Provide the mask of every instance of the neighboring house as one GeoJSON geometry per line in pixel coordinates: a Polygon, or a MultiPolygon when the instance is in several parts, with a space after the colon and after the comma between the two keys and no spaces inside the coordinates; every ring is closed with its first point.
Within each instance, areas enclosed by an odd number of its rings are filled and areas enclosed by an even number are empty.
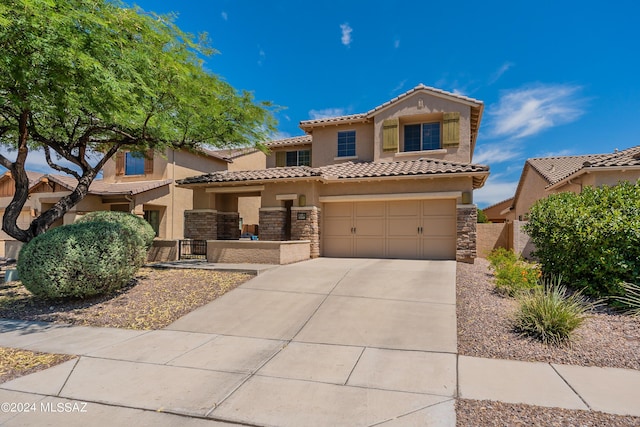
{"type": "Polygon", "coordinates": [[[496,223],[502,223],[506,221],[506,214],[512,205],[514,199],[513,197],[482,209],[489,222],[496,223]]]}
{"type": "MultiPolygon", "coordinates": [[[[184,221],[184,211],[192,209],[192,191],[174,186],[175,180],[201,173],[226,170],[264,169],[266,158],[263,152],[253,149],[225,150],[193,152],[169,150],[163,155],[148,153],[149,157],[129,152],[120,152],[103,167],[103,178],[94,180],[89,189],[89,194],[52,226],[73,223],[77,217],[92,211],[107,210],[131,212],[147,219],[161,239],[183,239],[184,221]]],[[[70,175],[28,173],[30,180],[30,196],[20,217],[19,225],[25,229],[33,218],[49,208],[76,187],[77,181],[70,175]]],[[[0,208],[4,211],[14,193],[14,183],[8,171],[0,179],[0,208]]],[[[245,213],[245,224],[258,224],[259,198],[253,198],[238,208],[245,213]]],[[[4,232],[2,238],[11,240],[4,232]]]]}
{"type": "Polygon", "coordinates": [[[526,220],[531,207],[538,200],[546,197],[550,194],[570,191],[579,194],[585,186],[599,187],[605,185],[615,185],[621,181],[636,182],[640,177],[640,146],[635,146],[621,151],[617,150],[613,153],[573,156],[565,156],[538,158],[531,158],[526,161],[516,192],[511,204],[503,210],[501,215],[508,221],[519,220],[526,220]]]}
{"type": "Polygon", "coordinates": [[[483,186],[489,174],[488,166],[471,164],[483,110],[482,101],[420,85],[366,113],[300,122],[300,126],[306,135],[266,143],[272,152],[267,159],[267,169],[250,171],[221,171],[178,180],[179,186],[193,190],[193,210],[185,212],[185,237],[201,239],[220,239],[231,235],[229,229],[237,229],[236,201],[246,196],[261,197],[259,240],[311,240],[311,256],[473,260],[475,255],[476,206],[472,204],[472,191],[483,186]]]}

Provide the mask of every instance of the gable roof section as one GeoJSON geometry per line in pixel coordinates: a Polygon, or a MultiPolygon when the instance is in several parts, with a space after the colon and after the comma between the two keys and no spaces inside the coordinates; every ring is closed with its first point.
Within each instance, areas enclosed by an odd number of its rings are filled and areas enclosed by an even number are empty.
{"type": "Polygon", "coordinates": [[[532,158],[527,160],[527,163],[541,175],[550,185],[554,184],[578,171],[584,167],[585,162],[595,162],[607,156],[605,155],[581,155],[579,156],[564,156],[540,158],[532,158]]]}
{"type": "Polygon", "coordinates": [[[312,143],[312,135],[303,135],[299,136],[269,141],[264,144],[270,148],[286,147],[303,145],[307,145],[312,143]]]}
{"type": "Polygon", "coordinates": [[[309,132],[313,128],[319,126],[349,123],[361,123],[369,121],[377,114],[406,98],[418,92],[424,92],[430,95],[466,104],[471,108],[470,126],[471,128],[471,147],[473,152],[478,133],[484,107],[484,103],[479,100],[428,86],[420,83],[419,85],[400,95],[372,109],[365,113],[333,117],[318,119],[301,121],[299,127],[305,131],[309,132]]]}
{"type": "Polygon", "coordinates": [[[425,158],[417,160],[390,162],[365,162],[357,163],[349,162],[316,168],[304,166],[271,168],[262,170],[244,171],[223,171],[192,177],[176,181],[180,185],[186,185],[216,183],[236,183],[250,181],[263,181],[302,178],[309,178],[326,182],[354,179],[359,179],[393,177],[413,177],[429,175],[470,174],[474,175],[474,185],[477,189],[484,184],[489,171],[489,166],[449,162],[425,158]]]}

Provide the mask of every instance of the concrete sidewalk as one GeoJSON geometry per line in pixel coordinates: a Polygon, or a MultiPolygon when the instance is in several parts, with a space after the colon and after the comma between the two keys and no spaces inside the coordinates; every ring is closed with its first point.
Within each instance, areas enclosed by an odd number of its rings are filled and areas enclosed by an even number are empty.
{"type": "Polygon", "coordinates": [[[34,403],[30,413],[0,412],[0,425],[109,425],[131,423],[138,425],[226,425],[231,422],[259,426],[455,426],[455,398],[488,399],[640,416],[634,393],[640,388],[640,371],[581,367],[472,358],[456,355],[455,262],[323,258],[268,270],[215,301],[183,317],[162,331],[145,331],[59,326],[39,323],[0,321],[0,346],[81,355],[78,359],[0,385],[0,402],[34,403]]]}

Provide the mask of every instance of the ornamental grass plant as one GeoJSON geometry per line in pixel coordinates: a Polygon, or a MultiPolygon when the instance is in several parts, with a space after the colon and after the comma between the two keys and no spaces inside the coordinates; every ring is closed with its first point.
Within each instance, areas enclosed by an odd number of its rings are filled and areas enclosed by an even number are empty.
{"type": "Polygon", "coordinates": [[[590,301],[579,292],[569,293],[558,275],[543,280],[540,286],[529,293],[523,293],[518,296],[519,308],[515,315],[513,323],[515,331],[539,340],[548,345],[561,345],[570,343],[574,331],[588,318],[588,313],[598,304],[590,301]]]}

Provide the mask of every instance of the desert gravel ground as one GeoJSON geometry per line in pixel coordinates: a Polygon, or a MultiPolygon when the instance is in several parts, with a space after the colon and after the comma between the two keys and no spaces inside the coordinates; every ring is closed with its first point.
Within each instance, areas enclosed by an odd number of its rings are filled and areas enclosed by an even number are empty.
{"type": "MultiPolygon", "coordinates": [[[[18,282],[0,283],[0,318],[43,321],[88,326],[127,328],[132,329],[161,329],[191,311],[217,298],[253,277],[247,274],[186,269],[166,270],[143,268],[129,285],[114,294],[86,299],[53,301],[35,298],[18,282]]],[[[56,365],[72,358],[71,356],[40,353],[0,347],[0,383],[56,365]]]]}
{"type": "MultiPolygon", "coordinates": [[[[640,317],[627,316],[601,307],[576,332],[575,338],[570,346],[552,347],[519,335],[512,329],[510,320],[517,307],[515,299],[502,296],[494,291],[493,277],[487,260],[479,258],[473,264],[457,263],[457,300],[458,354],[477,357],[605,367],[626,368],[640,370],[640,317]]],[[[640,426],[640,418],[617,416],[591,411],[572,411],[556,408],[548,408],[483,401],[459,400],[457,404],[457,427],[504,426],[640,426]]]]}

